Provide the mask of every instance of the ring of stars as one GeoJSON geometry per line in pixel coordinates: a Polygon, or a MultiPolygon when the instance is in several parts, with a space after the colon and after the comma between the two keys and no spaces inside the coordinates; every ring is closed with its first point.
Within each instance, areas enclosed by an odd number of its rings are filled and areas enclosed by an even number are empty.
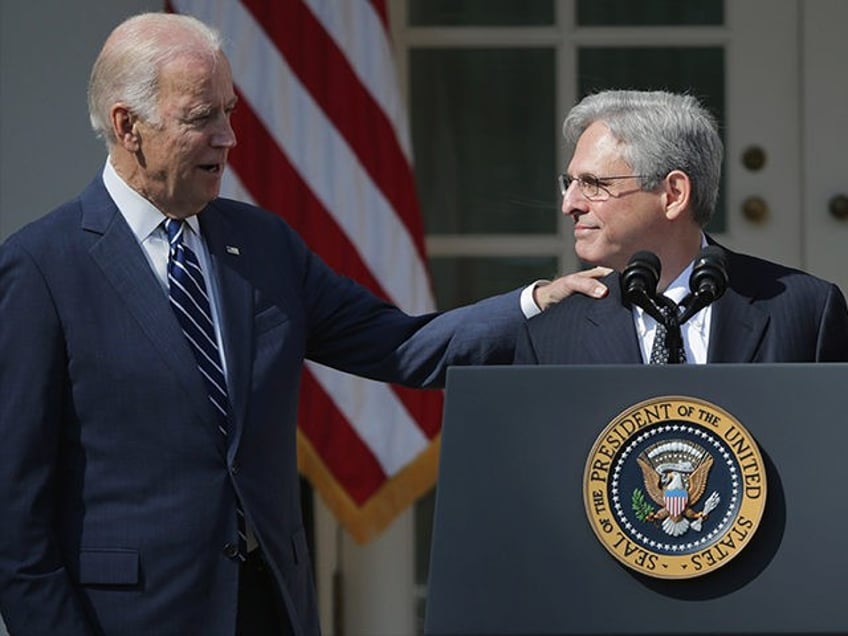
{"type": "Polygon", "coordinates": [[[739,474],[734,458],[721,441],[704,429],[686,424],[666,424],[645,431],[639,435],[624,449],[616,462],[610,486],[611,497],[620,526],[632,538],[655,551],[664,552],[668,554],[682,554],[701,549],[709,545],[723,534],[723,529],[731,523],[739,504],[739,474]],[[662,433],[673,433],[688,434],[697,438],[726,464],[731,484],[731,496],[722,518],[710,531],[695,540],[677,544],[657,541],[646,536],[632,523],[620,501],[619,480],[622,468],[628,457],[650,439],[662,433]]]}

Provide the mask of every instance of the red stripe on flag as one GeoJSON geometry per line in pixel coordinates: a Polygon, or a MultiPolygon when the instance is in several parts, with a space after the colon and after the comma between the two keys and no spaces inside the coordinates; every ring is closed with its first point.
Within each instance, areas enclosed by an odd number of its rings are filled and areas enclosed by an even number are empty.
{"type": "Polygon", "coordinates": [[[244,0],[243,4],[251,11],[286,60],[288,64],[345,139],[377,186],[388,200],[405,226],[417,249],[419,259],[426,264],[422,223],[415,192],[415,184],[411,169],[398,143],[393,129],[387,117],[358,79],[344,55],[311,12],[302,2],[263,2],[259,0],[244,0]]]}
{"type": "MultiPolygon", "coordinates": [[[[240,141],[230,155],[230,162],[244,185],[258,204],[282,216],[320,255],[334,270],[344,273],[367,287],[383,299],[388,297],[367,266],[363,263],[355,246],[305,184],[269,134],[248,103],[240,97],[240,103],[233,116],[233,126],[240,141]],[[257,161],[255,157],[262,157],[263,161],[257,161]]],[[[392,385],[394,391],[426,437],[432,440],[440,431],[443,400],[440,391],[420,391],[392,385]]]]}
{"type": "Polygon", "coordinates": [[[356,280],[384,299],[389,297],[368,267],[362,260],[356,247],[304,182],[270,135],[248,103],[240,97],[240,102],[233,116],[233,127],[237,131],[238,145],[230,152],[230,164],[257,204],[283,217],[322,258],[330,267],[356,280]]]}
{"type": "Polygon", "coordinates": [[[431,441],[440,433],[443,407],[443,394],[441,390],[428,390],[412,389],[398,385],[391,385],[392,389],[415,420],[422,433],[431,441]]]}
{"type": "Polygon", "coordinates": [[[362,441],[311,373],[307,369],[302,376],[301,400],[299,407],[299,428],[308,438],[338,482],[340,482],[351,498],[359,505],[364,504],[382,485],[386,480],[386,476],[371,451],[362,441]]]}

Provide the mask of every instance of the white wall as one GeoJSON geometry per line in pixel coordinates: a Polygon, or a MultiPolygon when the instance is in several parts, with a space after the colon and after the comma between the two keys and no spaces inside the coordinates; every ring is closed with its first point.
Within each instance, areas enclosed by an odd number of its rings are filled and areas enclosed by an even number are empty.
{"type": "MultiPolygon", "coordinates": [[[[24,224],[41,216],[82,189],[101,166],[105,157],[103,146],[93,135],[87,123],[86,88],[89,70],[103,41],[113,27],[129,15],[143,11],[162,9],[162,0],[0,0],[0,242],[24,224]]],[[[0,636],[7,635],[0,620],[0,636]]]]}

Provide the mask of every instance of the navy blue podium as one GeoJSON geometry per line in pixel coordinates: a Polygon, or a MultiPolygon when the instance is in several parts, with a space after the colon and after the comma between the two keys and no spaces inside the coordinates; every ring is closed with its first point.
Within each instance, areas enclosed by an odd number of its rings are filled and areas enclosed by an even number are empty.
{"type": "Polygon", "coordinates": [[[430,569],[425,631],[430,636],[548,634],[661,635],[710,634],[848,634],[848,527],[848,458],[848,398],[848,365],[804,365],[610,366],[454,368],[449,371],[430,569]],[[708,401],[733,414],[757,440],[769,479],[767,501],[758,530],[748,546],[730,563],[701,577],[681,580],[656,579],[631,570],[611,556],[593,533],[583,504],[583,469],[595,439],[608,423],[629,406],[660,395],[681,395],[708,401]]]}

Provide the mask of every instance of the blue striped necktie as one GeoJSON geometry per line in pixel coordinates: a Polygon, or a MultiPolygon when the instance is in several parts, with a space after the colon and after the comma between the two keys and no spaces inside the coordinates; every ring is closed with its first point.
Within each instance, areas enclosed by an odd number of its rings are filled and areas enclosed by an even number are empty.
{"type": "MultiPolygon", "coordinates": [[[[228,421],[229,403],[225,378],[208,295],[201,267],[196,256],[183,241],[184,221],[168,219],[163,223],[169,242],[168,278],[169,300],[184,334],[190,344],[206,386],[210,402],[220,415],[218,428],[225,441],[228,435],[228,421]]],[[[241,506],[237,501],[239,544],[238,558],[244,560],[247,553],[244,515],[241,506]]]]}

